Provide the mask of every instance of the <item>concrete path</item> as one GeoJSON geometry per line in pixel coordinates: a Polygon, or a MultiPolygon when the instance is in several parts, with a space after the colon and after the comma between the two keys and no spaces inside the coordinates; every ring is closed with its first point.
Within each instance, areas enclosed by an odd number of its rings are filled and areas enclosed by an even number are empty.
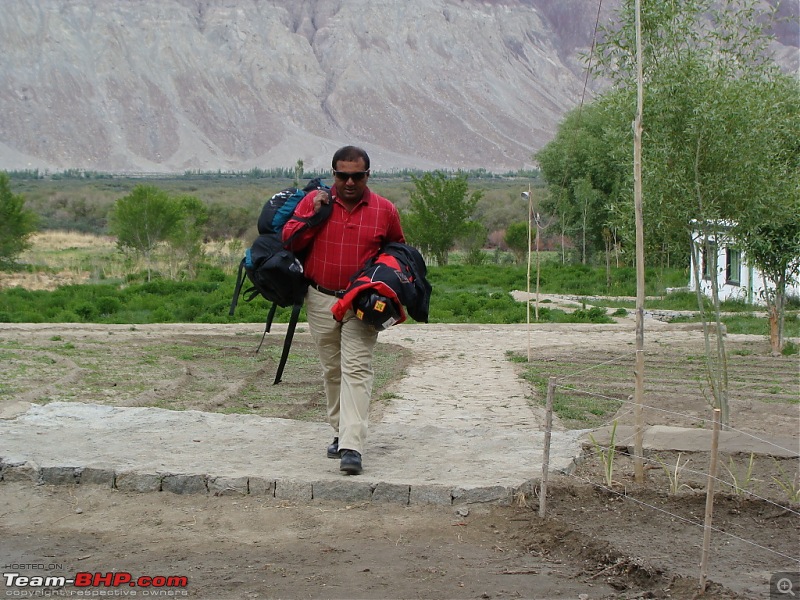
{"type": "MultiPolygon", "coordinates": [[[[713,432],[709,429],[688,428],[654,425],[644,428],[642,447],[644,452],[659,451],[692,452],[710,452],[713,432]]],[[[743,432],[723,430],[719,432],[718,451],[724,454],[753,454],[781,458],[800,458],[800,449],[794,439],[784,436],[772,436],[768,439],[743,432]]],[[[635,428],[630,426],[618,426],[614,432],[615,447],[624,449],[632,454],[634,446],[635,428]]],[[[606,426],[592,432],[592,436],[599,445],[607,447],[611,442],[612,426],[606,426]]]]}
{"type": "MultiPolygon", "coordinates": [[[[415,359],[379,422],[372,425],[364,455],[364,474],[348,478],[338,471],[338,461],[327,459],[324,450],[331,437],[329,425],[281,419],[136,407],[126,408],[63,402],[26,406],[0,420],[0,472],[5,480],[26,479],[47,483],[82,482],[140,491],[168,490],[180,493],[267,493],[286,500],[333,498],[347,501],[378,500],[407,503],[511,502],[518,491],[527,490],[541,474],[544,436],[541,411],[533,411],[525,396],[530,393],[517,377],[505,351],[525,352],[526,330],[522,327],[407,325],[381,333],[381,341],[411,347],[415,359]]],[[[581,452],[580,431],[553,433],[550,461],[551,471],[568,471],[581,452]]],[[[203,325],[192,329],[202,336],[203,325]]]]}
{"type": "MultiPolygon", "coordinates": [[[[505,352],[510,351],[524,355],[531,336],[525,325],[507,326],[449,325],[400,325],[381,334],[380,341],[412,348],[414,359],[405,378],[394,387],[393,396],[378,422],[372,425],[364,455],[364,474],[346,477],[338,471],[338,462],[324,456],[331,434],[328,424],[259,417],[137,407],[125,408],[57,401],[43,406],[17,403],[14,411],[0,411],[0,477],[7,481],[24,479],[44,483],[89,483],[135,491],[169,491],[177,493],[264,494],[291,501],[330,499],[348,502],[371,501],[447,504],[481,502],[510,503],[518,492],[530,493],[534,481],[541,477],[544,434],[542,410],[532,408],[528,400],[531,390],[519,380],[505,352]]],[[[550,471],[569,471],[581,454],[587,431],[563,431],[556,421],[550,452],[550,471]]],[[[702,431],[673,428],[652,428],[645,438],[678,450],[686,449],[702,431]]],[[[216,326],[193,325],[180,330],[181,335],[202,335],[216,326]]],[[[603,336],[633,336],[630,326],[608,327],[603,336]]],[[[258,325],[229,326],[228,333],[257,332],[258,325]]],[[[770,453],[753,441],[745,450],[770,453]]],[[[15,406],[15,398],[4,398],[2,405],[15,406]]],[[[136,326],[156,332],[164,326],[136,326]]],[[[96,332],[103,326],[84,326],[96,332]]]]}

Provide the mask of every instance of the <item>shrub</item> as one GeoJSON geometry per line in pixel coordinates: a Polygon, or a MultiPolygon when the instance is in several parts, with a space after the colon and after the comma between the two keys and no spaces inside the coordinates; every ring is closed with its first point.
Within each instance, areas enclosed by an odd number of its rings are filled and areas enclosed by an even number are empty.
{"type": "Polygon", "coordinates": [[[206,267],[201,271],[200,276],[205,280],[210,282],[214,282],[221,283],[225,281],[227,277],[225,273],[222,269],[214,267],[210,268],[206,267]]]}
{"type": "Polygon", "coordinates": [[[121,303],[116,297],[105,296],[97,299],[96,304],[97,310],[101,316],[107,316],[117,312],[120,309],[121,303]]]}
{"type": "Polygon", "coordinates": [[[98,315],[97,307],[92,303],[85,301],[80,301],[69,308],[83,320],[81,321],[90,322],[98,315]]]}
{"type": "Polygon", "coordinates": [[[157,323],[168,323],[173,321],[173,315],[171,311],[162,305],[152,312],[150,316],[150,322],[157,323]]]}
{"type": "Polygon", "coordinates": [[[53,320],[56,322],[65,323],[73,323],[81,321],[80,317],[74,312],[67,310],[63,310],[56,315],[53,320]]]}

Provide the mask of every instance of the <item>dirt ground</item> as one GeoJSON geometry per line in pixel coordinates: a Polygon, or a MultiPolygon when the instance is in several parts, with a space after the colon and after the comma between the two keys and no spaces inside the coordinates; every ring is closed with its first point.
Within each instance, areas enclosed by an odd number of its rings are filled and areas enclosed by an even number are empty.
{"type": "MultiPolygon", "coordinates": [[[[312,503],[294,504],[253,497],[178,495],[167,493],[134,494],[90,486],[49,486],[0,481],[0,557],[4,572],[25,576],[123,571],[136,577],[187,577],[187,587],[128,587],[94,589],[95,595],[156,595],[205,598],[575,598],[692,598],[698,591],[708,455],[663,453],[649,464],[647,483],[635,485],[630,457],[616,454],[612,487],[603,486],[603,460],[588,447],[586,457],[573,474],[554,476],[549,485],[547,518],[538,518],[538,498],[519,496],[514,506],[475,505],[446,507],[417,505],[312,503]]],[[[0,329],[1,403],[62,400],[187,408],[193,394],[204,409],[272,415],[285,411],[294,418],[319,419],[321,394],[312,381],[315,367],[300,338],[282,408],[249,392],[256,381],[235,381],[230,373],[256,366],[263,376],[272,370],[270,342],[262,358],[252,358],[252,340],[221,333],[203,340],[161,330],[158,342],[130,344],[135,332],[110,334],[101,328],[79,341],[67,334],[0,329]],[[146,364],[164,385],[148,388],[135,373],[146,364]],[[211,378],[208,348],[228,349],[211,378]],[[123,360],[113,359],[119,348],[126,348],[123,360]]],[[[783,485],[797,486],[798,461],[758,456],[748,474],[748,456],[721,456],[720,478],[740,484],[716,494],[706,598],[770,598],[770,578],[777,572],[800,572],[800,506],[783,485]]],[[[767,340],[731,335],[729,350],[742,360],[736,373],[753,387],[731,401],[736,424],[758,436],[798,436],[797,357],[768,358],[767,340]]],[[[579,372],[594,351],[597,365],[609,357],[595,350],[601,339],[605,353],[617,347],[629,352],[629,332],[601,326],[554,326],[538,334],[537,358],[556,362],[571,359],[579,372]]],[[[696,414],[701,427],[705,407],[671,388],[702,347],[695,331],[665,327],[652,335],[662,359],[659,408],[696,414]]],[[[393,384],[415,358],[384,347],[384,359],[376,398],[377,410],[393,401],[393,384]]],[[[627,396],[625,384],[598,378],[593,382],[606,393],[627,396]]],[[[85,588],[39,589],[43,596],[90,594],[85,588]]],[[[11,585],[4,575],[4,597],[24,597],[31,590],[11,585]]],[[[660,412],[651,411],[648,423],[674,424],[660,412]]],[[[447,343],[458,343],[459,328],[453,328],[447,343]]],[[[627,405],[620,409],[621,422],[630,417],[627,405]]],[[[460,357],[441,351],[441,362],[460,357]]],[[[531,389],[531,403],[540,402],[531,389]]]]}

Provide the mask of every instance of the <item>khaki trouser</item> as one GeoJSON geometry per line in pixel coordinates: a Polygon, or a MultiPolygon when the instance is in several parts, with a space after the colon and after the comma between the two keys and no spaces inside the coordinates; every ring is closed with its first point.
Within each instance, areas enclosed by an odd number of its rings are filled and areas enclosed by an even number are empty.
{"type": "Polygon", "coordinates": [[[372,359],[378,333],[373,327],[357,319],[352,310],[348,311],[341,323],[334,319],[330,310],[337,299],[310,287],[306,299],[306,312],[311,335],[315,342],[322,367],[324,387],[327,399],[327,410],[329,422],[334,430],[334,435],[339,437],[339,448],[355,450],[362,454],[367,435],[369,411],[373,380],[372,359]]]}

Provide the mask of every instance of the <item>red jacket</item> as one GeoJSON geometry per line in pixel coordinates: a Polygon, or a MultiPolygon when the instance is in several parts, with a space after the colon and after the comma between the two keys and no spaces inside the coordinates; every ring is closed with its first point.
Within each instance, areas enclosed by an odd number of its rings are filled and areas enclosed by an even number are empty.
{"type": "Polygon", "coordinates": [[[381,295],[385,296],[394,302],[400,316],[398,324],[406,320],[406,311],[417,322],[428,322],[429,303],[432,289],[426,278],[427,269],[420,253],[413,247],[399,243],[391,243],[386,245],[381,253],[369,261],[348,286],[343,297],[338,300],[331,309],[335,319],[341,321],[346,313],[352,306],[357,296],[363,292],[372,290],[381,295]]]}

